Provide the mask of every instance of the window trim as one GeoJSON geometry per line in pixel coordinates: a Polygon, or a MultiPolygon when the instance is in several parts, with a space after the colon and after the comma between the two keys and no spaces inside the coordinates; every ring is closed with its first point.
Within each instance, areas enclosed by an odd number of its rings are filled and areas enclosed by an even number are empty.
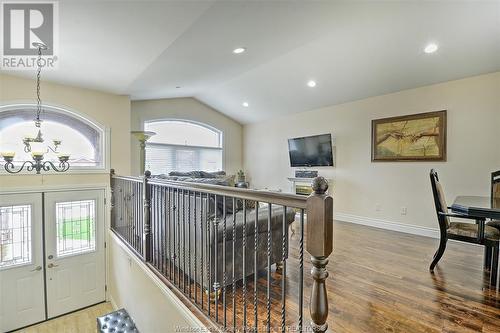
{"type": "MultiPolygon", "coordinates": [[[[102,147],[103,162],[101,166],[96,167],[88,166],[71,166],[64,174],[95,174],[110,173],[110,131],[109,127],[103,125],[87,115],[66,106],[60,106],[52,104],[47,104],[43,103],[43,109],[48,111],[66,115],[90,126],[100,133],[100,143],[102,147]]],[[[0,103],[0,113],[8,111],[12,111],[29,108],[35,110],[36,108],[36,103],[26,103],[22,102],[16,103],[0,103]]],[[[13,175],[4,170],[2,160],[2,167],[0,167],[0,175],[13,175]]],[[[28,175],[34,173],[24,170],[15,175],[28,175]]],[[[62,174],[52,170],[48,171],[43,174],[62,174]]]]}
{"type": "MultiPolygon", "coordinates": [[[[212,125],[195,120],[183,118],[168,117],[166,118],[157,118],[151,119],[141,118],[140,123],[142,127],[142,130],[144,130],[146,125],[147,124],[172,121],[183,122],[198,125],[219,133],[220,135],[219,139],[221,148],[206,147],[202,147],[205,148],[222,149],[222,162],[221,166],[222,170],[226,170],[226,152],[225,135],[224,131],[213,126],[212,125]]],[[[170,143],[165,145],[171,145],[170,143]]],[[[158,144],[156,143],[150,143],[153,144],[158,144]]],[[[178,146],[183,146],[182,144],[178,146]]],[[[196,145],[192,147],[197,147],[196,145]]]]}

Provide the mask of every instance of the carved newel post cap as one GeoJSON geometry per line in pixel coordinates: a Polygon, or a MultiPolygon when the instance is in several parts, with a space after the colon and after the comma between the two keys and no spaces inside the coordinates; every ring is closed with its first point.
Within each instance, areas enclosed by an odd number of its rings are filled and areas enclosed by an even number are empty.
{"type": "Polygon", "coordinates": [[[144,174],[148,179],[151,175],[151,172],[148,170],[147,171],[146,170],[144,174]]]}
{"type": "Polygon", "coordinates": [[[328,182],[324,177],[320,176],[315,178],[314,179],[311,186],[313,190],[316,194],[325,194],[329,187],[328,182]]]}

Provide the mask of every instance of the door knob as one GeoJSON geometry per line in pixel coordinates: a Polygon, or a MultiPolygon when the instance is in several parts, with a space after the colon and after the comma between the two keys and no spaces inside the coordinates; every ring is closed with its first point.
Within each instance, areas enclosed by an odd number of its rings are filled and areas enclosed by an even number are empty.
{"type": "Polygon", "coordinates": [[[37,271],[41,271],[42,269],[42,267],[40,266],[35,267],[34,269],[30,270],[32,272],[37,271]]]}
{"type": "Polygon", "coordinates": [[[49,263],[48,266],[48,268],[51,268],[58,267],[58,265],[51,263],[49,263]]]}

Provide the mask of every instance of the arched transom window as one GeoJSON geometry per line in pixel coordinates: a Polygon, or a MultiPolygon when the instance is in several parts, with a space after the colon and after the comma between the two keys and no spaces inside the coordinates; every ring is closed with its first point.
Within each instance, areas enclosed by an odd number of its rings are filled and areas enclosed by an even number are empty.
{"type": "Polygon", "coordinates": [[[151,171],[154,174],[167,174],[172,171],[191,171],[195,170],[212,171],[218,171],[223,169],[223,155],[222,132],[214,128],[204,124],[181,120],[163,120],[147,122],[143,125],[146,131],[152,131],[157,134],[152,136],[147,143],[146,148],[146,169],[151,171]]]}
{"type": "MultiPolygon", "coordinates": [[[[60,108],[45,106],[42,115],[42,124],[40,129],[44,140],[44,145],[49,145],[53,147],[54,140],[62,142],[55,153],[48,148],[43,160],[58,162],[57,153],[66,153],[70,155],[69,161],[71,166],[70,170],[88,170],[105,169],[105,133],[104,129],[91,121],[73,112],[60,108]]],[[[23,139],[36,137],[38,133],[33,121],[35,106],[29,105],[17,105],[13,106],[0,106],[0,151],[15,152],[14,162],[19,165],[22,161],[31,160],[31,154],[24,150],[23,139]]]]}

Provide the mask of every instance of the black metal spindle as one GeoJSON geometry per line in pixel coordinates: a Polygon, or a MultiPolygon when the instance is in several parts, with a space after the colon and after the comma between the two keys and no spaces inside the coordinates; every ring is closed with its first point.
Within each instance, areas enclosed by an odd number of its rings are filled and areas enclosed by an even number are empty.
{"type": "Polygon", "coordinates": [[[300,229],[299,252],[299,317],[298,328],[299,332],[303,332],[303,285],[304,267],[303,263],[304,251],[304,209],[301,209],[300,214],[300,229]]]}
{"type": "Polygon", "coordinates": [[[166,273],[166,189],[165,187],[161,187],[161,226],[161,261],[162,272],[163,276],[167,276],[166,273]]]}
{"type": "Polygon", "coordinates": [[[267,288],[266,299],[267,321],[267,332],[269,333],[271,328],[271,322],[270,309],[271,303],[270,299],[271,267],[271,227],[272,209],[272,205],[270,202],[268,205],[268,210],[267,233],[267,288]]]}
{"type": "Polygon", "coordinates": [[[191,298],[192,294],[191,282],[192,278],[191,271],[191,222],[191,191],[187,191],[188,198],[187,196],[188,202],[187,212],[188,216],[187,218],[188,230],[187,236],[188,238],[188,274],[187,278],[188,286],[188,290],[189,298],[191,298]]]}
{"type": "Polygon", "coordinates": [[[211,284],[212,278],[211,270],[212,264],[212,255],[211,251],[212,245],[212,238],[210,232],[210,220],[209,215],[210,213],[209,194],[207,194],[206,213],[206,219],[207,245],[207,249],[206,249],[208,257],[207,264],[207,273],[208,271],[207,282],[208,289],[207,302],[208,314],[210,317],[211,313],[211,294],[212,288],[211,284]]]}
{"type": "Polygon", "coordinates": [[[235,254],[236,232],[236,200],[233,196],[232,201],[233,210],[232,208],[232,307],[233,319],[232,317],[233,323],[233,332],[235,333],[236,331],[236,289],[235,266],[235,254]]]}
{"type": "Polygon", "coordinates": [[[197,241],[197,193],[195,190],[194,195],[193,213],[193,217],[194,243],[194,301],[196,305],[197,303],[197,298],[198,300],[197,293],[197,246],[198,248],[197,241]]]}
{"type": "Polygon", "coordinates": [[[204,222],[203,224],[204,208],[203,193],[200,192],[200,267],[201,271],[200,282],[200,288],[201,296],[200,294],[201,302],[201,307],[203,311],[204,303],[204,276],[206,272],[205,269],[204,263],[204,259],[206,256],[206,252],[204,248],[204,222]]]}
{"type": "Polygon", "coordinates": [[[282,291],[281,303],[281,329],[282,333],[284,333],[286,329],[285,323],[286,319],[286,271],[287,265],[286,261],[287,255],[287,250],[288,228],[286,221],[287,206],[283,206],[282,232],[282,261],[281,265],[282,265],[281,287],[282,291]]]}
{"type": "Polygon", "coordinates": [[[247,303],[246,296],[247,298],[246,281],[246,222],[247,224],[246,200],[243,200],[243,221],[242,244],[242,269],[243,275],[242,273],[243,293],[243,332],[246,332],[247,324],[247,303]]]}
{"type": "Polygon", "coordinates": [[[222,269],[223,277],[223,285],[222,290],[223,290],[222,294],[223,300],[223,326],[225,330],[227,326],[227,319],[226,296],[226,197],[224,196],[222,197],[223,201],[223,244],[222,248],[223,256],[223,265],[222,269]]]}
{"type": "Polygon", "coordinates": [[[254,292],[253,299],[254,305],[253,303],[254,309],[254,331],[258,333],[258,280],[257,267],[258,257],[257,259],[258,251],[258,229],[259,207],[259,202],[255,202],[255,209],[254,232],[254,292]]]}
{"type": "Polygon", "coordinates": [[[167,219],[167,241],[168,239],[167,248],[168,272],[168,276],[170,281],[172,281],[172,248],[171,250],[172,242],[172,227],[171,229],[172,215],[173,210],[172,201],[171,188],[168,188],[167,191],[167,215],[166,213],[167,219]]]}
{"type": "Polygon", "coordinates": [[[183,292],[186,293],[186,219],[185,221],[186,215],[185,190],[182,190],[182,249],[183,247],[182,256],[183,263],[182,266],[182,272],[183,288],[183,292]]]}
{"type": "Polygon", "coordinates": [[[214,245],[214,282],[213,289],[214,287],[215,309],[215,321],[218,322],[219,316],[218,306],[219,296],[219,290],[220,286],[218,278],[218,251],[218,227],[219,223],[217,213],[217,202],[218,198],[215,194],[214,207],[214,245]]]}
{"type": "Polygon", "coordinates": [[[177,232],[176,236],[177,242],[176,240],[177,249],[176,258],[177,280],[177,284],[180,288],[180,233],[180,209],[181,211],[180,202],[180,194],[179,189],[176,189],[176,222],[177,232]]]}

